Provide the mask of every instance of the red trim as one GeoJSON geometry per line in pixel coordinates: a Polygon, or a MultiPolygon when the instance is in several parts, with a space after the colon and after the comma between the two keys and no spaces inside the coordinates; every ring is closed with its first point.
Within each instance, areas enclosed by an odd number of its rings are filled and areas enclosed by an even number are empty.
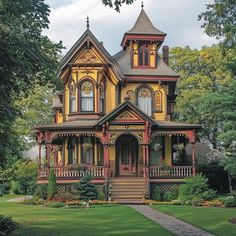
{"type": "Polygon", "coordinates": [[[179,76],[175,77],[171,77],[155,76],[151,76],[142,75],[138,76],[127,76],[126,79],[127,82],[138,82],[142,81],[140,82],[149,81],[159,81],[157,80],[166,81],[177,81],[179,78],[179,76]]]}
{"type": "Polygon", "coordinates": [[[127,34],[125,34],[122,40],[121,45],[123,47],[124,47],[127,40],[139,40],[141,41],[154,40],[163,42],[165,38],[166,35],[162,36],[153,35],[137,34],[133,35],[127,34]]]}

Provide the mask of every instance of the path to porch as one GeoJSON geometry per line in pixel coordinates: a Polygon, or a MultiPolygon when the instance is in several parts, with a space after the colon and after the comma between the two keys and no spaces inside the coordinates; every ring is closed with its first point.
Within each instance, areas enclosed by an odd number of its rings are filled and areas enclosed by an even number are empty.
{"type": "Polygon", "coordinates": [[[129,205],[129,206],[148,218],[165,228],[171,232],[175,235],[180,236],[215,236],[203,230],[185,222],[163,213],[161,213],[153,209],[148,206],[142,205],[129,205]]]}

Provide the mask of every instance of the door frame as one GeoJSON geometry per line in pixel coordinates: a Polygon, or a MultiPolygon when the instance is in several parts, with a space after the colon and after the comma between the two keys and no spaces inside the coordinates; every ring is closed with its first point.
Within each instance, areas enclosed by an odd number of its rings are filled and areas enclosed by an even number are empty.
{"type": "Polygon", "coordinates": [[[116,177],[121,176],[131,176],[138,175],[138,153],[139,155],[138,143],[137,138],[130,134],[123,134],[117,139],[115,144],[116,152],[116,157],[115,161],[116,165],[115,170],[115,175],[116,177]],[[124,142],[128,142],[127,141],[129,142],[129,154],[128,152],[129,158],[129,164],[125,165],[122,165],[122,147],[124,142]],[[125,170],[127,167],[127,173],[125,170]]]}

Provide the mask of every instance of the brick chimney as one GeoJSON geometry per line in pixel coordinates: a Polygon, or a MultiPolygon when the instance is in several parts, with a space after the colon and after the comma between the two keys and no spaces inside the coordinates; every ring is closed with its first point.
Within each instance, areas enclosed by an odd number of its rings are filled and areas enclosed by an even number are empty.
{"type": "Polygon", "coordinates": [[[165,46],[162,47],[163,55],[163,60],[168,66],[169,64],[169,47],[165,45],[165,46]]]}

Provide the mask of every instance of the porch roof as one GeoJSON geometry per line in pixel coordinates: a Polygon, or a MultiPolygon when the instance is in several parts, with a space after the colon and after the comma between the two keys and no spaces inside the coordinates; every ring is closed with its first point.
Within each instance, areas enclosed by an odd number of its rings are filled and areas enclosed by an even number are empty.
{"type": "Polygon", "coordinates": [[[156,121],[156,125],[157,124],[159,128],[174,128],[172,129],[176,128],[180,129],[182,128],[186,128],[201,129],[202,127],[202,125],[200,124],[195,124],[183,123],[168,121],[156,121]]]}

